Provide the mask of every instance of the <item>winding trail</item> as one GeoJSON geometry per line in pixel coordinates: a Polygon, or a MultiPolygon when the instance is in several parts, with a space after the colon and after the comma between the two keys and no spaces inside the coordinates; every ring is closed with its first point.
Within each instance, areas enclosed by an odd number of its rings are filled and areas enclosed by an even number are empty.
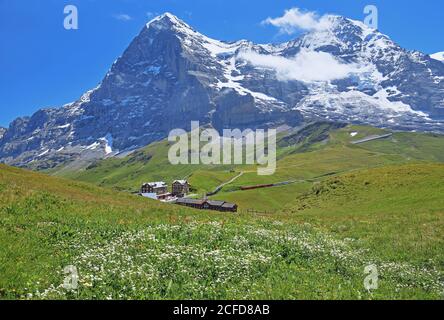
{"type": "Polygon", "coordinates": [[[242,176],[243,176],[244,172],[242,170],[238,175],[234,177],[230,180],[222,184],[215,188],[215,190],[209,193],[207,193],[207,196],[211,196],[215,195],[220,192],[223,187],[227,185],[232,183],[242,176]]]}

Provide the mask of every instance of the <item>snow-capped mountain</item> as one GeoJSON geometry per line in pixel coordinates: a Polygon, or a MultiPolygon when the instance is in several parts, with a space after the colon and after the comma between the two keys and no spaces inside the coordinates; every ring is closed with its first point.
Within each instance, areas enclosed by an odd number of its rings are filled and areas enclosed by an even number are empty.
{"type": "Polygon", "coordinates": [[[0,131],[0,161],[15,165],[47,168],[68,160],[101,158],[126,152],[166,137],[172,128],[188,128],[192,120],[222,128],[248,128],[276,126],[282,124],[296,125],[314,119],[326,119],[369,124],[397,129],[444,132],[444,64],[427,55],[402,49],[387,37],[359,22],[336,16],[330,16],[327,28],[309,33],[293,41],[277,45],[260,45],[244,40],[232,43],[215,40],[201,34],[173,15],[167,13],[150,21],[113,65],[101,83],[94,89],[86,93],[77,101],[58,108],[42,109],[30,117],[15,119],[5,132],[0,131]]]}
{"type": "Polygon", "coordinates": [[[439,61],[444,62],[444,52],[440,52],[436,53],[429,56],[434,59],[439,61]]]}

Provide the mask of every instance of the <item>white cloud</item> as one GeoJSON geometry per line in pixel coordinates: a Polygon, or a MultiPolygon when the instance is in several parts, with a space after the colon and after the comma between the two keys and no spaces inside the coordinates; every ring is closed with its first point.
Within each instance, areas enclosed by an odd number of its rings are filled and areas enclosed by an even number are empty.
{"type": "Polygon", "coordinates": [[[114,17],[114,18],[121,21],[126,21],[124,22],[132,20],[132,17],[130,15],[126,14],[117,14],[112,16],[114,17]]]}
{"type": "Polygon", "coordinates": [[[265,24],[269,24],[279,28],[281,33],[293,34],[294,33],[301,30],[308,31],[319,30],[323,30],[329,27],[330,24],[328,15],[320,16],[315,12],[309,11],[304,11],[298,8],[293,8],[286,10],[282,17],[273,18],[269,17],[261,23],[265,24]]]}
{"type": "Polygon", "coordinates": [[[345,78],[351,74],[361,71],[356,64],[344,64],[339,61],[328,53],[305,50],[303,50],[293,58],[287,58],[279,56],[259,54],[253,51],[241,52],[237,57],[248,62],[254,66],[275,70],[278,80],[283,81],[296,80],[306,82],[325,82],[345,78]]]}
{"type": "Polygon", "coordinates": [[[157,12],[153,12],[150,11],[146,12],[146,14],[147,18],[151,18],[161,15],[157,12]]]}

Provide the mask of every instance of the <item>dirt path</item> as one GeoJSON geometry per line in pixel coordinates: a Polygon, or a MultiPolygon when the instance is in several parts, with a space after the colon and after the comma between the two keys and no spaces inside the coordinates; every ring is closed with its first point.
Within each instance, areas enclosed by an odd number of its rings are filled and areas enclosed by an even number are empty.
{"type": "Polygon", "coordinates": [[[207,193],[207,196],[212,196],[220,192],[222,188],[229,184],[233,183],[235,181],[243,175],[244,173],[242,170],[239,174],[230,180],[222,184],[215,188],[215,190],[213,192],[207,193]]]}
{"type": "Polygon", "coordinates": [[[350,142],[355,145],[376,140],[387,138],[392,136],[393,135],[391,132],[390,134],[380,135],[375,135],[366,137],[366,138],[355,141],[350,142]]]}

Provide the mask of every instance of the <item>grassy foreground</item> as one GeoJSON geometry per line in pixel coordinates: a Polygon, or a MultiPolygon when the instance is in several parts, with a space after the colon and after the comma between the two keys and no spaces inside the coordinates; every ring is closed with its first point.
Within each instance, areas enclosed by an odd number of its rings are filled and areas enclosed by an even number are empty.
{"type": "Polygon", "coordinates": [[[158,203],[84,183],[61,179],[0,165],[0,298],[9,299],[264,299],[442,299],[444,290],[444,248],[442,236],[444,229],[444,166],[439,164],[418,164],[362,170],[329,178],[295,194],[293,205],[273,215],[262,216],[221,214],[192,210],[158,203]],[[377,266],[379,274],[379,288],[369,293],[364,287],[364,268],[371,264],[377,266]],[[64,267],[74,265],[79,272],[79,288],[71,291],[63,289],[64,267]]]}

